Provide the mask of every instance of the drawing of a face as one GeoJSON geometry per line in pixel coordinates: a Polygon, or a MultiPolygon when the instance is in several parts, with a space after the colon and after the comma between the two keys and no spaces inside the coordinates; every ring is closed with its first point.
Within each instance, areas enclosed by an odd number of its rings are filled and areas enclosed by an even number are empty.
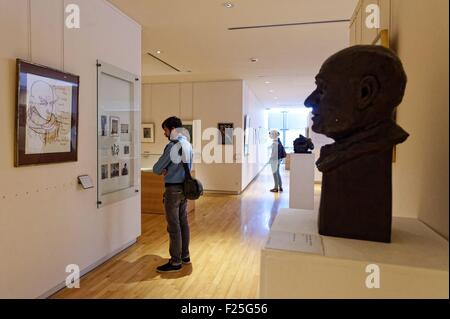
{"type": "Polygon", "coordinates": [[[45,122],[49,122],[54,114],[54,111],[56,99],[53,89],[49,84],[43,81],[35,81],[31,87],[31,91],[29,99],[29,103],[31,112],[36,113],[36,116],[31,117],[32,121],[38,124],[44,124],[45,122]]]}

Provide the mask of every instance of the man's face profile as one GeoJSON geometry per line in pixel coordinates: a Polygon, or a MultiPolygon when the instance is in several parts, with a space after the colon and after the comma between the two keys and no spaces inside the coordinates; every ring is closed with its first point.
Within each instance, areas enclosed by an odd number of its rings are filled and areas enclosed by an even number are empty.
{"type": "Polygon", "coordinates": [[[313,124],[312,128],[314,132],[326,135],[333,138],[345,137],[354,126],[358,117],[357,106],[357,88],[352,84],[350,72],[339,67],[339,61],[324,65],[316,77],[316,88],[305,101],[305,106],[312,109],[312,118],[313,124]]]}

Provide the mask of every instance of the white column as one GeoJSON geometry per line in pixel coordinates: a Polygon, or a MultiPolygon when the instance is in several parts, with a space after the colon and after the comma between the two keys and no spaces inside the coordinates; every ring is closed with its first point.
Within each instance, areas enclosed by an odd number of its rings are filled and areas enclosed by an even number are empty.
{"type": "Polygon", "coordinates": [[[314,154],[291,154],[290,157],[291,162],[290,167],[290,194],[289,207],[293,209],[303,209],[314,210],[314,172],[315,158],[314,154]]]}

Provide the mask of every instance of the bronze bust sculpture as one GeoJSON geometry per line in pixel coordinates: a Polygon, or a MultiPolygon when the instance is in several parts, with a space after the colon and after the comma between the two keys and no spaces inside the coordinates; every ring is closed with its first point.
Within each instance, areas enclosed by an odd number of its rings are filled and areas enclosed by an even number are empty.
{"type": "Polygon", "coordinates": [[[319,233],[323,235],[383,242],[391,242],[392,208],[392,152],[395,145],[403,142],[410,136],[393,121],[393,112],[402,100],[405,90],[407,78],[400,60],[392,51],[380,46],[359,45],[345,49],[333,55],[324,62],[316,79],[317,87],[305,101],[305,106],[312,109],[313,132],[328,136],[336,142],[323,147],[316,165],[323,174],[322,189],[319,212],[319,233]]]}

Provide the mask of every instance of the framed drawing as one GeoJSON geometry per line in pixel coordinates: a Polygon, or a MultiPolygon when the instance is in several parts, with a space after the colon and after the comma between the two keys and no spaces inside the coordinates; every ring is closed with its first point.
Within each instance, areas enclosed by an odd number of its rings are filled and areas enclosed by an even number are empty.
{"type": "Polygon", "coordinates": [[[17,58],[16,63],[17,87],[15,153],[15,166],[42,164],[77,161],[78,123],[79,76],[67,73],[40,65],[30,63],[17,58]]]}
{"type": "Polygon", "coordinates": [[[143,123],[141,126],[141,142],[144,143],[153,143],[155,142],[154,135],[154,124],[152,123],[143,123]]]}
{"type": "Polygon", "coordinates": [[[232,145],[233,143],[233,132],[234,124],[232,123],[218,123],[218,129],[220,134],[220,138],[219,139],[221,145],[232,145]]]}

